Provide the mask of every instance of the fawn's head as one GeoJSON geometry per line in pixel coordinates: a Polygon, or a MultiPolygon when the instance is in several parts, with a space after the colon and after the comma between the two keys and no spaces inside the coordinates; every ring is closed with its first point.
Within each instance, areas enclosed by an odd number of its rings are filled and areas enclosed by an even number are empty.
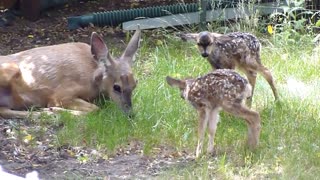
{"type": "Polygon", "coordinates": [[[211,52],[213,51],[214,47],[214,36],[212,36],[212,34],[206,31],[205,31],[198,33],[197,41],[197,45],[198,49],[203,57],[208,57],[211,52]]]}
{"type": "Polygon", "coordinates": [[[230,41],[233,39],[229,37],[222,34],[205,31],[203,31],[199,33],[189,33],[181,35],[180,38],[185,41],[190,40],[196,41],[198,49],[202,57],[203,57],[207,58],[215,49],[216,48],[220,46],[228,47],[229,46],[230,48],[230,41]]]}
{"type": "Polygon", "coordinates": [[[132,71],[132,67],[133,61],[135,54],[139,47],[141,32],[139,28],[133,36],[127,46],[125,50],[119,58],[113,58],[110,53],[109,50],[101,37],[96,33],[92,33],[91,40],[91,51],[95,58],[98,62],[98,69],[94,72],[93,81],[99,90],[100,93],[104,94],[109,97],[118,105],[119,105],[124,112],[130,115],[132,110],[132,101],[131,99],[133,90],[135,89],[137,83],[135,79],[132,71]]]}
{"type": "Polygon", "coordinates": [[[214,46],[215,38],[220,35],[219,34],[213,33],[206,31],[202,31],[204,32],[196,33],[188,33],[181,36],[182,39],[185,40],[195,40],[197,44],[198,49],[202,57],[208,57],[210,53],[214,50],[214,46]]]}
{"type": "Polygon", "coordinates": [[[176,87],[179,88],[179,89],[181,93],[181,98],[184,98],[182,99],[188,100],[188,94],[190,89],[190,85],[194,82],[194,79],[186,79],[182,80],[173,78],[169,76],[167,76],[166,79],[167,83],[172,87],[176,87]]]}

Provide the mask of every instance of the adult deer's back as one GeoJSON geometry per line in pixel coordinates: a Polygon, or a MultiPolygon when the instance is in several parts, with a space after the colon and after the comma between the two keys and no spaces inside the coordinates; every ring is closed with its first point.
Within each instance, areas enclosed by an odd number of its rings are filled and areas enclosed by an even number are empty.
{"type": "MultiPolygon", "coordinates": [[[[83,43],[68,43],[31,49],[7,56],[0,57],[0,63],[14,63],[18,65],[19,76],[14,76],[14,79],[20,78],[23,83],[10,85],[17,89],[18,94],[23,100],[22,102],[29,106],[33,105],[34,93],[29,93],[34,91],[43,95],[43,99],[47,99],[47,107],[61,107],[74,110],[89,112],[99,108],[90,102],[99,96],[99,94],[103,94],[109,97],[119,105],[124,112],[131,113],[132,106],[131,99],[132,92],[136,85],[132,70],[132,64],[133,58],[139,46],[139,42],[141,32],[138,28],[121,57],[114,59],[111,55],[106,45],[101,37],[96,33],[92,33],[91,40],[91,45],[83,43]],[[50,94],[45,92],[50,90],[50,94]]],[[[12,96],[12,92],[8,94],[0,94],[0,96],[12,96]]],[[[10,72],[10,68],[6,68],[3,72],[10,72]]],[[[17,110],[13,106],[10,110],[17,110]]]]}

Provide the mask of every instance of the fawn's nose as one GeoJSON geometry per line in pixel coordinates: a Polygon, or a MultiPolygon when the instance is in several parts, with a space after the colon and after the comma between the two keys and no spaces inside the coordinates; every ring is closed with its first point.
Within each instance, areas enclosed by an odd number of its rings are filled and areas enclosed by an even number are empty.
{"type": "Polygon", "coordinates": [[[206,52],[205,52],[201,54],[203,58],[204,57],[208,57],[210,55],[206,52]]]}

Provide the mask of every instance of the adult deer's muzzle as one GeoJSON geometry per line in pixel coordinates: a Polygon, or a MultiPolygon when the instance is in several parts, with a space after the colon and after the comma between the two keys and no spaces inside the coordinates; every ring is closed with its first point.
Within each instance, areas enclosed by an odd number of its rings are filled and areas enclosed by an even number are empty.
{"type": "Polygon", "coordinates": [[[132,90],[130,89],[125,89],[123,92],[122,97],[123,95],[122,100],[122,107],[121,107],[124,112],[125,113],[131,118],[133,117],[132,102],[132,90]]]}

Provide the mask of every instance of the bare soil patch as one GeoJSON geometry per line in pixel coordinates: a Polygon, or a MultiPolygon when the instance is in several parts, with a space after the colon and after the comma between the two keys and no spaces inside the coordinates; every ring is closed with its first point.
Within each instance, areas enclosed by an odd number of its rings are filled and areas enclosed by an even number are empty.
{"type": "Polygon", "coordinates": [[[56,137],[56,132],[64,125],[60,124],[42,124],[31,122],[27,120],[9,119],[0,119],[0,164],[5,171],[23,177],[28,173],[34,170],[38,172],[41,179],[65,179],[92,178],[101,179],[105,178],[128,179],[147,179],[154,178],[165,171],[174,167],[186,166],[193,159],[185,152],[176,152],[173,148],[162,146],[164,147],[154,148],[152,155],[148,156],[143,155],[143,145],[136,141],[129,142],[126,146],[117,149],[110,157],[107,152],[104,152],[83,146],[81,147],[76,147],[64,144],[57,146],[56,137]]]}

